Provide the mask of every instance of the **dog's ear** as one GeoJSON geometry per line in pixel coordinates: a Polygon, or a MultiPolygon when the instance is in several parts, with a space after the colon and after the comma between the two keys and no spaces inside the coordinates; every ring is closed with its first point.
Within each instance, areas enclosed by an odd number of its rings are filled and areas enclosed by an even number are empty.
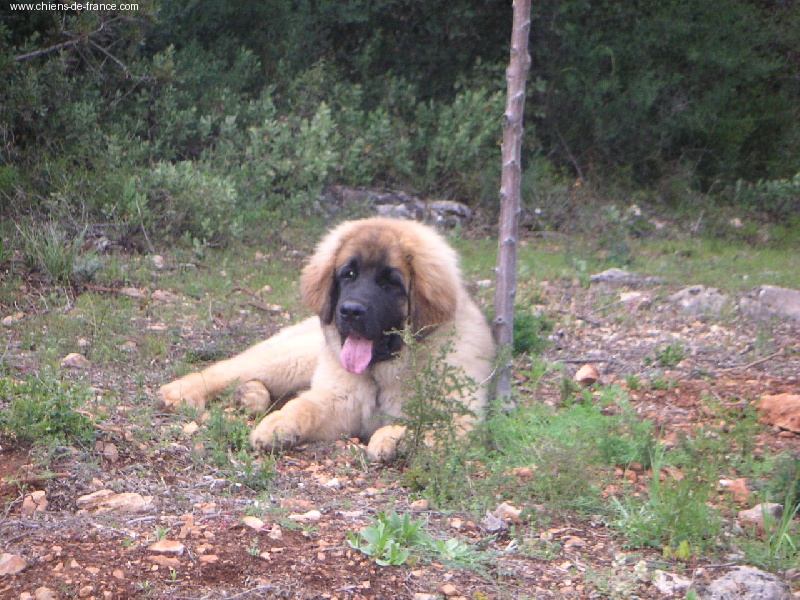
{"type": "Polygon", "coordinates": [[[329,234],[319,245],[308,263],[303,270],[300,281],[302,302],[318,315],[323,324],[330,324],[333,320],[338,294],[338,287],[335,275],[335,260],[340,243],[338,237],[329,234]]]}
{"type": "Polygon", "coordinates": [[[435,326],[452,319],[455,315],[460,287],[459,270],[454,252],[447,246],[423,250],[424,245],[419,245],[412,251],[407,254],[411,272],[410,293],[411,322],[416,333],[428,327],[435,326]]]}

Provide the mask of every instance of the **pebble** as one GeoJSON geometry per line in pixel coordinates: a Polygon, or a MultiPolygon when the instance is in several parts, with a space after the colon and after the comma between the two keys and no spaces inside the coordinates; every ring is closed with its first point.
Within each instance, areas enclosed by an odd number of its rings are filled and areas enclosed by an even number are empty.
{"type": "Polygon", "coordinates": [[[60,362],[62,368],[81,370],[86,370],[91,368],[91,362],[84,356],[78,353],[70,353],[62,359],[61,364],[60,362]]]}
{"type": "Polygon", "coordinates": [[[0,577],[8,575],[14,575],[22,571],[29,566],[25,559],[18,555],[8,553],[4,553],[0,555],[0,577]]]}

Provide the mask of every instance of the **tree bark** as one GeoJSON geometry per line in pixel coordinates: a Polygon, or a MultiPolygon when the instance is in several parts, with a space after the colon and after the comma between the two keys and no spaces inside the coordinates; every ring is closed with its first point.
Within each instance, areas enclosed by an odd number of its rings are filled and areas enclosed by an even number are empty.
{"type": "Polygon", "coordinates": [[[509,67],[506,72],[508,95],[503,121],[502,170],[500,197],[500,216],[496,278],[494,330],[499,350],[500,363],[496,377],[495,397],[500,408],[509,409],[514,407],[511,388],[514,308],[517,285],[517,259],[519,218],[521,210],[520,188],[521,178],[521,154],[526,81],[531,61],[528,51],[531,5],[530,0],[515,0],[513,4],[513,21],[509,67]]]}

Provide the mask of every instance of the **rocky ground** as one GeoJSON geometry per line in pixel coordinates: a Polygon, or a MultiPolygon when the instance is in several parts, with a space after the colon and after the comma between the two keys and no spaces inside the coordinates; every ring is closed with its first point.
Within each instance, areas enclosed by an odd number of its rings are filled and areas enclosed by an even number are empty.
{"type": "MultiPolygon", "coordinates": [[[[401,467],[367,464],[357,441],[306,445],[277,459],[275,477],[266,494],[253,492],[220,476],[213,467],[198,470],[193,460],[193,423],[186,423],[170,445],[141,439],[132,432],[132,406],[117,405],[101,429],[97,446],[79,451],[64,449],[43,473],[26,449],[10,444],[0,449],[0,574],[0,598],[170,598],[179,599],[256,598],[384,599],[469,598],[473,600],[531,598],[684,598],[687,588],[669,587],[674,578],[695,583],[699,589],[734,569],[737,561],[696,559],[688,563],[665,559],[656,549],[624,548],[624,541],[598,519],[552,515],[546,526],[512,522],[510,528],[490,528],[482,515],[443,512],[427,505],[403,486],[401,467]],[[459,539],[480,549],[480,560],[458,566],[436,558],[402,566],[381,566],[349,545],[346,532],[359,532],[380,511],[413,512],[435,537],[459,539]]],[[[656,281],[626,281],[542,285],[543,310],[560,317],[543,358],[564,363],[570,374],[586,363],[596,365],[603,383],[650,377],[647,357],[677,341],[688,351],[679,363],[658,375],[674,383],[661,391],[648,386],[629,390],[637,411],[663,428],[664,440],[717,417],[702,399],[709,394],[723,405],[747,407],[767,395],[800,393],[800,323],[789,318],[764,320],[741,311],[736,298],[726,307],[687,308],[656,281]]],[[[790,420],[774,416],[753,446],[800,453],[800,433],[790,420]]],[[[555,377],[536,389],[536,401],[558,403],[561,394],[555,377]]],[[[175,429],[174,416],[155,413],[151,425],[157,432],[175,429]]],[[[797,570],[776,575],[789,588],[800,590],[797,570]]],[[[643,485],[644,474],[634,470],[619,475],[635,485],[643,485]]],[[[739,498],[742,509],[756,504],[745,483],[739,498]]]]}

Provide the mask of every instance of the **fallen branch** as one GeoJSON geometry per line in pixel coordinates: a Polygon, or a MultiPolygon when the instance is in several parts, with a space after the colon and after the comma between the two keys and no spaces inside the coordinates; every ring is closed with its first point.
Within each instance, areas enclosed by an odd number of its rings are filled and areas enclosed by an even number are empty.
{"type": "Polygon", "coordinates": [[[765,357],[752,362],[746,365],[737,366],[720,369],[725,372],[736,370],[747,370],[751,368],[767,362],[772,359],[783,354],[786,348],[781,348],[781,349],[765,357]]]}

